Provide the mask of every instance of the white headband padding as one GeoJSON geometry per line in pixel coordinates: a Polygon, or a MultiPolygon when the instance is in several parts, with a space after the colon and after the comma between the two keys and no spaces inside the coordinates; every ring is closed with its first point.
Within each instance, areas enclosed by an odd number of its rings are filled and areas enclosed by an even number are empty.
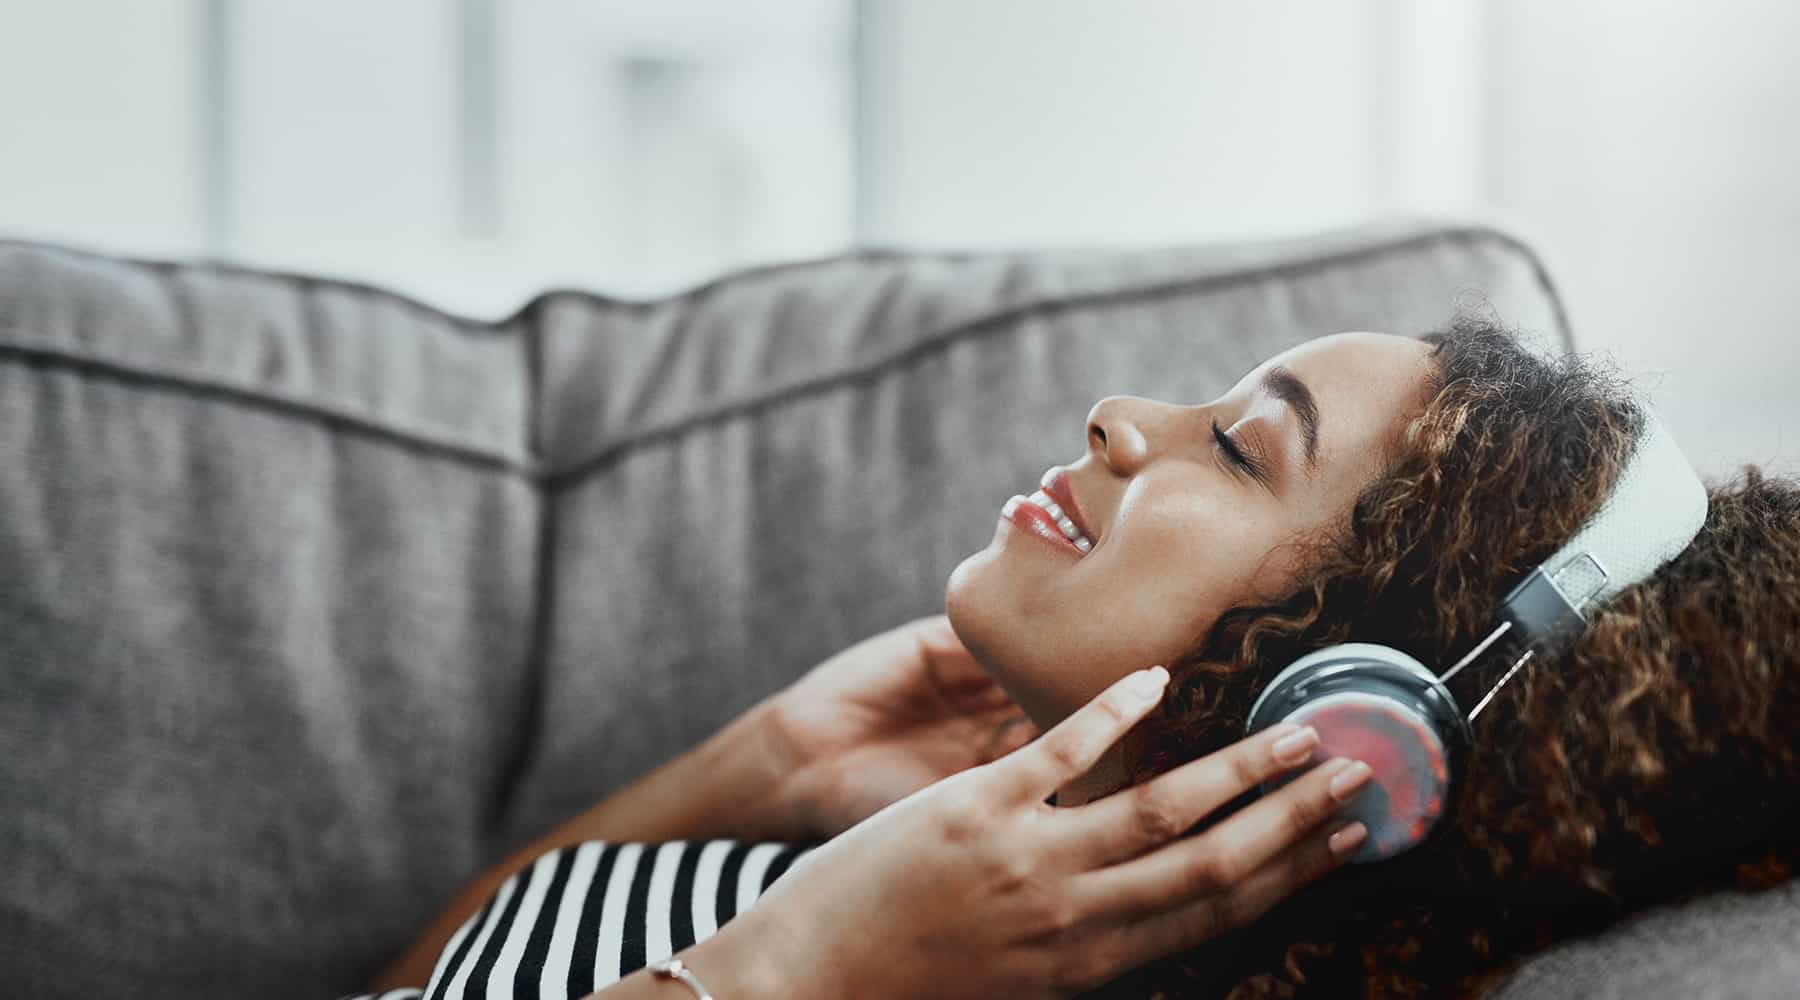
{"type": "Polygon", "coordinates": [[[1646,578],[1685,549],[1699,531],[1709,510],[1705,486],[1655,412],[1643,403],[1644,426],[1631,460],[1601,510],[1564,546],[1541,566],[1576,609],[1598,604],[1646,578]]]}

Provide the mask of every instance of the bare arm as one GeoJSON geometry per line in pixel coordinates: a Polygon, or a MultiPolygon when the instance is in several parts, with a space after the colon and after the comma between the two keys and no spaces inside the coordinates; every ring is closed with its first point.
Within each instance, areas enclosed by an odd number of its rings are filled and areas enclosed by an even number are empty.
{"type": "MultiPolygon", "coordinates": [[[[802,984],[785,981],[768,947],[767,933],[750,930],[748,920],[734,920],[721,928],[717,934],[679,953],[679,957],[707,987],[735,1000],[804,1000],[812,991],[800,989],[802,984]]],[[[590,995],[586,1000],[671,1000],[689,995],[680,985],[659,981],[645,968],[637,971],[590,995]]]]}
{"type": "MultiPolygon", "coordinates": [[[[1371,778],[1369,766],[1338,757],[1319,764],[1317,732],[1291,725],[1277,726],[1118,793],[1075,807],[1049,806],[1044,799],[1084,773],[1160,700],[1168,675],[1158,668],[1125,677],[1022,751],[936,783],[853,827],[807,855],[719,933],[680,955],[708,987],[733,1000],[938,996],[950,1000],[1053,1000],[1091,991],[1132,969],[1244,926],[1297,889],[1331,871],[1356,851],[1367,831],[1338,812],[1371,778]],[[1191,837],[1183,833],[1261,784],[1304,765],[1296,778],[1191,837]]],[[[640,973],[591,995],[590,1000],[673,1000],[684,991],[640,973]]]]}
{"type": "MultiPolygon", "coordinates": [[[[766,840],[807,840],[817,835],[802,824],[801,811],[789,802],[784,783],[788,766],[784,748],[772,730],[771,712],[766,702],[754,708],[697,747],[672,760],[539,839],[513,853],[469,883],[403,955],[376,980],[376,990],[425,985],[438,955],[455,932],[507,879],[549,851],[590,840],[658,842],[686,839],[730,838],[766,840]]],[[[659,985],[646,979],[643,985],[654,989],[659,985]]]]}

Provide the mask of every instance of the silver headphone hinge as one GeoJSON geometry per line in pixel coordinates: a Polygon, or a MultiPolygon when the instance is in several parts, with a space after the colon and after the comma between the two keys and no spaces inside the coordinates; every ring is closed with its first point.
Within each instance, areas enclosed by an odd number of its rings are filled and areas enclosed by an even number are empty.
{"type": "Polygon", "coordinates": [[[1499,680],[1483,697],[1467,717],[1468,722],[1472,723],[1475,719],[1494,698],[1501,689],[1532,657],[1534,649],[1527,649],[1499,680]]]}
{"type": "Polygon", "coordinates": [[[1491,632],[1447,671],[1437,678],[1440,683],[1446,684],[1459,672],[1489,647],[1502,635],[1511,628],[1512,622],[1508,620],[1503,622],[1491,632]]]}

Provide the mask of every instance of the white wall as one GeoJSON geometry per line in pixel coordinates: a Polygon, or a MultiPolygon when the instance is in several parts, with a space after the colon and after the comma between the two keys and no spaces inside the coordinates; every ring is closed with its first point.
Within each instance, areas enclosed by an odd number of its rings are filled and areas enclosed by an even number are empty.
{"type": "Polygon", "coordinates": [[[183,0],[146,0],[122,5],[112,0],[0,0],[0,225],[5,232],[88,241],[128,250],[193,252],[201,242],[198,116],[194,104],[191,5],[183,0]]]}
{"type": "Polygon", "coordinates": [[[1793,319],[1800,311],[1800,86],[1800,4],[1771,0],[1702,5],[1600,0],[1363,0],[1353,3],[1143,0],[869,0],[864,9],[862,219],[873,242],[936,245],[1191,242],[1302,231],[1397,211],[1466,214],[1495,219],[1539,246],[1569,301],[1580,348],[1608,351],[1644,381],[1697,465],[1714,476],[1745,460],[1800,469],[1800,403],[1790,387],[1800,352],[1793,319]]]}
{"type": "Polygon", "coordinates": [[[371,4],[332,0],[291,3],[259,0],[232,4],[230,22],[232,201],[223,251],[240,258],[361,275],[377,280],[404,280],[408,263],[427,253],[439,267],[461,266],[454,167],[456,70],[449,5],[433,0],[386,0],[371,4]]]}
{"type": "Polygon", "coordinates": [[[864,5],[863,189],[865,241],[993,246],[1075,242],[1143,243],[1313,228],[1363,217],[1377,184],[1367,129],[1373,102],[1370,32],[1355,5],[1282,2],[1203,4],[1179,2],[1097,3],[1080,0],[904,1],[864,5]]]}
{"type": "Polygon", "coordinates": [[[304,0],[0,0],[0,235],[32,236],[150,255],[218,255],[257,265],[349,276],[397,287],[452,309],[501,315],[547,285],[568,285],[630,296],[661,293],[768,258],[826,254],[846,248],[852,236],[851,0],[773,0],[750,7],[703,0],[304,0]],[[472,80],[471,52],[478,52],[488,78],[472,80]]]}
{"type": "Polygon", "coordinates": [[[920,246],[1136,245],[1271,236],[1415,211],[1491,216],[1536,243],[1563,287],[1580,340],[1657,379],[1655,398],[1702,469],[1717,474],[1748,458],[1800,472],[1800,408],[1789,385],[1800,358],[1792,317],[1800,313],[1800,199],[1800,3],[1750,0],[1707,5],[1590,0],[789,0],[748,5],[706,0],[53,0],[0,0],[0,231],[146,254],[222,253],[253,263],[359,276],[472,312],[501,313],[546,284],[648,295],[748,261],[829,253],[855,242],[920,246]],[[465,46],[470,12],[487,18],[492,91],[472,89],[465,46]],[[207,74],[223,66],[231,86],[215,94],[207,74]]]}
{"type": "Polygon", "coordinates": [[[1800,36],[1800,5],[1782,0],[1737,0],[1724,4],[1649,4],[1602,0],[1513,0],[1492,4],[1488,198],[1539,243],[1564,288],[1581,345],[1610,351],[1631,370],[1661,374],[1654,395],[1677,436],[1702,468],[1721,473],[1747,460],[1800,472],[1800,318],[1800,62],[1793,49],[1800,36]]]}

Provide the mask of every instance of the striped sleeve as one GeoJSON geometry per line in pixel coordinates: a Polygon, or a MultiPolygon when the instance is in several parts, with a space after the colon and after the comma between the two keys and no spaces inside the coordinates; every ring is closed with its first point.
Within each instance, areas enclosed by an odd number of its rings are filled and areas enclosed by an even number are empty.
{"type": "Polygon", "coordinates": [[[467,998],[579,998],[711,936],[718,928],[749,907],[800,858],[819,845],[710,840],[647,844],[592,841],[549,852],[505,882],[480,911],[470,917],[445,945],[426,988],[360,995],[346,1000],[463,1000],[467,998]]]}

